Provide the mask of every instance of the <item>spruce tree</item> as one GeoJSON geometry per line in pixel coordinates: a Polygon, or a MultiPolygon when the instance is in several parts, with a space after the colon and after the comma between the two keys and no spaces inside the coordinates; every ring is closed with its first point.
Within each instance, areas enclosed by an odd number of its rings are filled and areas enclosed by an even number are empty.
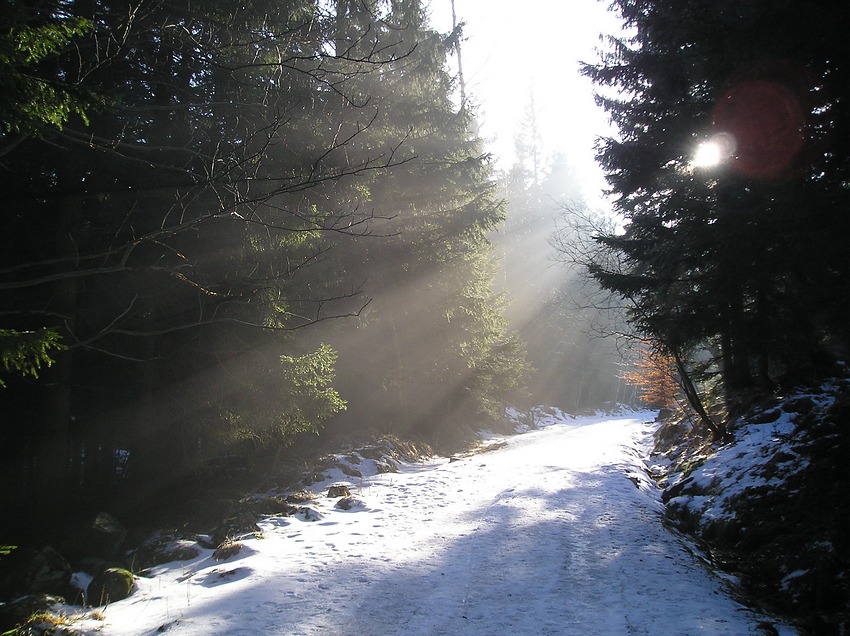
{"type": "Polygon", "coordinates": [[[680,362],[680,372],[690,374],[686,361],[692,349],[719,350],[716,368],[730,401],[743,390],[769,390],[776,382],[793,382],[831,372],[828,362],[840,358],[847,345],[847,317],[834,301],[846,293],[847,269],[838,238],[847,230],[847,216],[838,212],[848,204],[847,177],[846,102],[847,44],[835,27],[838,8],[831,2],[816,2],[804,7],[769,3],[693,2],[686,5],[651,1],[614,3],[634,35],[611,43],[611,52],[598,64],[584,70],[601,88],[600,102],[608,111],[620,134],[602,143],[599,158],[626,224],[624,232],[597,238],[608,254],[591,268],[602,285],[630,300],[633,326],[680,362]],[[723,162],[712,166],[695,165],[694,157],[701,142],[718,143],[723,162]]]}
{"type": "Polygon", "coordinates": [[[491,286],[495,270],[488,234],[504,219],[491,159],[483,152],[471,110],[453,100],[455,86],[445,64],[452,42],[429,28],[421,2],[396,2],[384,20],[412,53],[375,78],[361,77],[378,119],[362,139],[389,147],[389,140],[407,135],[397,154],[401,162],[379,178],[361,181],[361,205],[374,211],[376,218],[372,236],[350,237],[332,259],[334,270],[346,272],[353,283],[360,281],[372,301],[352,332],[349,325],[338,325],[339,331],[331,342],[340,349],[340,392],[352,396],[344,422],[367,422],[376,429],[428,437],[433,442],[452,444],[476,427],[500,417],[503,404],[521,389],[527,372],[520,341],[508,332],[501,301],[491,286]]]}

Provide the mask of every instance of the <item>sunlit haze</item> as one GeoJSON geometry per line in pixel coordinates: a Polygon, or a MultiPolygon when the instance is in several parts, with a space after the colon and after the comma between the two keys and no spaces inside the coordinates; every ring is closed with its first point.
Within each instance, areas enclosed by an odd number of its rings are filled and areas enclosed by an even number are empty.
{"type": "MultiPolygon", "coordinates": [[[[500,167],[508,167],[512,163],[514,138],[533,93],[544,158],[560,151],[564,154],[582,182],[584,196],[591,205],[598,200],[604,185],[601,171],[594,162],[594,144],[597,136],[609,134],[610,128],[606,114],[594,103],[592,82],[579,74],[580,62],[597,62],[597,49],[602,45],[600,34],[616,34],[620,27],[618,19],[606,9],[608,3],[591,0],[527,0],[518,11],[517,5],[487,0],[455,0],[456,20],[465,23],[462,51],[463,69],[470,98],[480,106],[479,117],[483,134],[500,167]]],[[[452,24],[452,0],[430,0],[433,25],[442,32],[450,32],[452,24]]]]}

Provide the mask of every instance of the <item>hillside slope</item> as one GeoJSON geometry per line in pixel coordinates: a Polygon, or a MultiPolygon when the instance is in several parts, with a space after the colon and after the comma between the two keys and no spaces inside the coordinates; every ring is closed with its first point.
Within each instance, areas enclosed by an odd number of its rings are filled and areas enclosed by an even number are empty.
{"type": "Polygon", "coordinates": [[[668,518],[680,529],[697,538],[713,562],[738,575],[747,593],[763,607],[781,612],[796,621],[804,631],[814,634],[845,634],[850,632],[850,495],[850,380],[834,380],[814,389],[800,390],[754,407],[734,423],[735,442],[706,446],[689,437],[684,426],[669,421],[660,429],[651,469],[662,485],[668,518]]]}

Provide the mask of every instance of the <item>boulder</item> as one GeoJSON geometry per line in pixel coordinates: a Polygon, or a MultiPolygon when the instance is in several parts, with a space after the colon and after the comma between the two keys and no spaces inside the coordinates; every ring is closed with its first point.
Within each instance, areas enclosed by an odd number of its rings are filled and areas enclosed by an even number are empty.
{"type": "Polygon", "coordinates": [[[310,491],[303,490],[287,495],[285,501],[290,504],[297,504],[302,505],[315,499],[315,496],[310,491]]]}
{"type": "Polygon", "coordinates": [[[49,545],[38,550],[23,548],[16,549],[0,563],[0,595],[7,598],[24,595],[45,594],[64,596],[71,592],[70,583],[72,570],[66,559],[49,545]]]}
{"type": "Polygon", "coordinates": [[[766,424],[774,422],[780,418],[782,414],[781,410],[775,407],[774,409],[770,409],[759,412],[757,411],[751,415],[748,418],[751,423],[758,424],[766,424]]]}
{"type": "Polygon", "coordinates": [[[108,561],[115,561],[120,559],[121,554],[127,534],[127,530],[117,519],[107,512],[100,512],[79,530],[68,536],[62,547],[63,553],[67,554],[70,559],[74,561],[87,557],[95,557],[108,561]]]}
{"type": "Polygon", "coordinates": [[[815,404],[811,397],[807,396],[801,396],[790,399],[784,401],[781,406],[782,410],[788,413],[802,414],[810,412],[814,408],[815,404]]]}
{"type": "Polygon", "coordinates": [[[312,508],[304,506],[306,507],[300,507],[294,516],[304,521],[310,522],[317,521],[323,519],[323,515],[318,511],[312,508]]]}
{"type": "Polygon", "coordinates": [[[94,606],[104,605],[127,598],[132,593],[134,585],[134,577],[132,573],[122,568],[109,568],[95,575],[88,587],[86,596],[89,603],[94,606]]]}
{"type": "Polygon", "coordinates": [[[335,508],[346,511],[351,510],[357,508],[364,508],[365,504],[360,500],[350,496],[341,499],[335,504],[335,508]]]}
{"type": "Polygon", "coordinates": [[[346,475],[350,477],[359,478],[364,477],[361,471],[343,462],[336,463],[337,468],[346,475]]]}
{"type": "Polygon", "coordinates": [[[278,495],[271,495],[257,498],[250,502],[249,506],[252,512],[258,514],[284,516],[292,514],[297,510],[296,506],[292,505],[285,497],[278,495]]]}
{"type": "Polygon", "coordinates": [[[241,512],[222,521],[213,532],[211,537],[213,545],[219,545],[226,540],[247,535],[258,534],[260,530],[256,523],[257,519],[256,515],[248,512],[241,512]]]}
{"type": "MultiPolygon", "coordinates": [[[[180,539],[171,534],[158,534],[151,537],[131,553],[130,562],[133,570],[138,571],[169,562],[191,560],[200,555],[199,545],[197,541],[186,539],[180,539]]],[[[100,570],[96,569],[89,571],[93,574],[100,570]]]]}
{"type": "Polygon", "coordinates": [[[329,486],[327,497],[329,498],[348,497],[352,494],[349,489],[346,485],[340,484],[329,486]]]}
{"type": "Polygon", "coordinates": [[[216,561],[222,561],[238,554],[242,548],[242,544],[238,542],[226,540],[215,550],[213,556],[216,561]]]}

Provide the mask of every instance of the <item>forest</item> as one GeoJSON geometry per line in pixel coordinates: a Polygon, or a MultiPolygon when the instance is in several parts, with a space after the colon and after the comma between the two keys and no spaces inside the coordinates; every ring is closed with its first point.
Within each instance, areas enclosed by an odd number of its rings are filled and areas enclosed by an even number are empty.
{"type": "Polygon", "coordinates": [[[142,2],[131,4],[94,2],[3,3],[3,24],[10,25],[0,39],[3,189],[0,338],[3,365],[1,417],[4,522],[26,529],[45,509],[82,512],[107,506],[134,518],[179,500],[180,493],[237,481],[268,469],[292,443],[341,430],[378,431],[449,444],[496,416],[513,394],[521,399],[528,365],[518,336],[509,333],[500,298],[489,286],[496,267],[488,236],[506,215],[489,158],[476,135],[472,111],[454,102],[455,82],[444,63],[457,36],[430,31],[421,2],[301,1],[234,3],[142,2]]]}
{"type": "Polygon", "coordinates": [[[724,438],[730,415],[777,389],[844,373],[849,334],[847,237],[850,205],[850,59],[841,3],[615,1],[627,35],[605,39],[600,60],[583,66],[618,132],[597,146],[618,224],[574,200],[567,157],[538,161],[532,111],[517,139],[517,164],[500,173],[478,133],[476,109],[449,62],[464,38],[461,23],[450,34],[434,31],[422,0],[161,1],[45,0],[0,4],[0,188],[0,502],[5,542],[32,530],[46,509],[65,516],[108,509],[131,521],[177,506],[186,493],[250,484],[281,462],[298,463],[300,452],[348,437],[390,434],[452,449],[501,419],[507,404],[556,403],[575,411],[627,398],[622,343],[641,351],[637,384],[657,371],[674,388],[653,394],[657,406],[681,398],[690,408],[703,435],[724,438]],[[533,258],[550,253],[581,271],[558,281],[543,281],[528,267],[533,258]],[[693,161],[700,143],[717,161],[693,161]]]}

